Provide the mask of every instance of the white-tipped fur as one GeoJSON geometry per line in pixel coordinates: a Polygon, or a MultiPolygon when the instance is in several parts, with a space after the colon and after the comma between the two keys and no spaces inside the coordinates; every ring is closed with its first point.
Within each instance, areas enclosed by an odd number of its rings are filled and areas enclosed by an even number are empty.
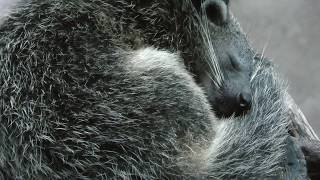
{"type": "Polygon", "coordinates": [[[146,48],[143,48],[135,51],[131,53],[128,57],[128,69],[134,73],[138,73],[140,74],[153,69],[158,69],[163,70],[163,73],[174,72],[179,74],[184,73],[185,73],[185,69],[183,67],[183,63],[179,55],[160,50],[150,47],[146,48]]]}
{"type": "MultiPolygon", "coordinates": [[[[183,80],[190,89],[190,91],[194,92],[199,97],[200,97],[202,102],[207,103],[205,94],[201,88],[197,85],[189,72],[187,71],[179,54],[171,53],[167,51],[162,50],[158,50],[152,47],[143,48],[129,53],[130,54],[127,58],[126,67],[129,73],[135,76],[140,76],[144,73],[148,73],[151,71],[157,71],[157,74],[161,75],[165,77],[169,74],[173,74],[180,77],[183,77],[183,80]]],[[[216,119],[212,113],[210,113],[212,117],[212,121],[215,121],[216,119]]],[[[210,104],[206,105],[209,111],[210,104]]]]}
{"type": "MultiPolygon", "coordinates": [[[[132,47],[133,37],[138,35],[149,44],[167,48],[180,47],[180,42],[190,44],[180,37],[192,36],[192,46],[203,42],[201,47],[190,47],[185,54],[193,54],[194,48],[203,52],[203,58],[210,68],[210,76],[216,86],[220,86],[223,78],[212,43],[216,32],[209,32],[207,20],[200,18],[200,29],[183,29],[177,34],[176,29],[167,29],[183,18],[191,27],[198,24],[184,16],[180,5],[187,1],[145,1],[135,7],[131,1],[121,0],[74,0],[70,1],[56,0],[30,0],[0,26],[0,157],[0,179],[238,179],[254,179],[281,178],[286,171],[287,110],[283,99],[286,88],[265,60],[256,61],[253,67],[254,73],[251,82],[254,97],[253,108],[247,116],[216,121],[205,94],[185,68],[179,55],[150,47],[134,51],[132,47]],[[195,31],[200,32],[200,37],[193,36],[195,31]],[[146,25],[139,29],[138,23],[146,25]],[[125,53],[116,53],[120,48],[125,53]],[[174,2],[177,9],[171,9],[174,2]],[[171,19],[172,13],[178,16],[171,19]]],[[[235,25],[231,31],[239,32],[239,26],[235,25]]],[[[247,41],[241,41],[248,50],[247,41]]],[[[189,9],[187,13],[195,13],[189,9]]]]}
{"type": "MultiPolygon", "coordinates": [[[[287,134],[286,127],[288,122],[286,114],[287,110],[284,104],[284,94],[286,90],[282,82],[273,71],[272,67],[268,67],[269,61],[256,60],[255,64],[254,73],[252,79],[252,86],[254,93],[254,102],[253,109],[250,114],[242,118],[231,118],[217,121],[212,116],[214,140],[210,142],[206,141],[202,142],[208,144],[201,148],[191,144],[190,149],[181,157],[179,166],[189,169],[187,172],[207,177],[207,178],[222,179],[234,177],[258,178],[275,177],[283,177],[286,166],[281,165],[285,162],[286,144],[287,134]]],[[[175,73],[181,75],[191,82],[189,87],[200,94],[203,94],[202,90],[194,83],[191,77],[185,70],[178,55],[164,51],[160,51],[153,48],[146,48],[137,51],[130,56],[129,65],[133,74],[137,75],[147,71],[158,69],[162,74],[175,73]]]]}
{"type": "MultiPolygon", "coordinates": [[[[216,131],[216,127],[217,119],[211,111],[210,106],[203,91],[194,81],[191,75],[186,69],[179,54],[171,53],[167,51],[159,50],[152,47],[147,47],[132,52],[126,57],[125,66],[131,76],[147,76],[151,74],[154,77],[167,77],[169,74],[180,79],[179,83],[184,82],[184,91],[189,91],[193,93],[193,95],[188,97],[188,101],[192,102],[201,106],[201,110],[194,113],[202,113],[201,111],[207,111],[211,129],[209,126],[211,137],[207,138],[203,138],[198,139],[192,132],[187,132],[185,139],[190,142],[184,145],[187,147],[176,156],[177,165],[187,174],[192,177],[203,176],[206,172],[210,164],[207,152],[216,131]],[[197,141],[191,140],[195,138],[199,140],[197,141]]],[[[190,104],[195,110],[197,108],[190,104]]],[[[185,97],[182,93],[181,97],[185,97]]]]}

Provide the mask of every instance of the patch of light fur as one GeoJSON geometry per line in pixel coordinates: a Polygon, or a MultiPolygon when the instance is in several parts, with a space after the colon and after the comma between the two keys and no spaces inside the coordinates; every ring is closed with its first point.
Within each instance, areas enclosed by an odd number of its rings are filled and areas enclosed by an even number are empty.
{"type": "MultiPolygon", "coordinates": [[[[180,54],[172,53],[167,51],[161,50],[151,47],[147,47],[134,51],[128,56],[126,64],[126,68],[128,68],[128,72],[135,76],[140,75],[145,72],[156,70],[159,74],[163,74],[164,76],[168,74],[172,74],[173,73],[181,77],[186,80],[185,84],[188,88],[198,95],[194,97],[200,97],[202,103],[207,102],[202,89],[196,84],[194,80],[190,74],[186,69],[179,55],[180,54]]],[[[210,114],[212,121],[217,120],[213,114],[210,114]]],[[[193,100],[197,102],[197,99],[193,100]]],[[[210,107],[210,105],[207,106],[210,107]]]]}
{"type": "Polygon", "coordinates": [[[161,69],[164,71],[175,69],[177,73],[182,74],[181,69],[182,70],[181,66],[183,66],[180,59],[179,59],[177,54],[166,52],[168,51],[158,50],[156,49],[151,47],[147,47],[133,52],[131,56],[129,56],[129,60],[127,66],[129,66],[130,70],[136,73],[140,73],[148,71],[155,69],[161,69]]]}
{"type": "Polygon", "coordinates": [[[206,158],[210,159],[210,163],[211,165],[214,160],[215,156],[218,154],[219,144],[221,144],[222,141],[225,140],[226,133],[229,125],[228,121],[224,120],[221,120],[215,124],[216,135],[214,139],[206,153],[206,158]]]}

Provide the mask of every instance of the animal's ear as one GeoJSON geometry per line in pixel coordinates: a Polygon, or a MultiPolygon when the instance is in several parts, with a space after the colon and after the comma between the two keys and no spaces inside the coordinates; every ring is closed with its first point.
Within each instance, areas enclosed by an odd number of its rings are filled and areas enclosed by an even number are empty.
{"type": "Polygon", "coordinates": [[[221,25],[227,23],[229,17],[228,6],[228,0],[223,1],[221,0],[205,0],[201,6],[203,11],[210,21],[217,25],[221,25]]]}
{"type": "Polygon", "coordinates": [[[207,16],[210,21],[217,25],[221,25],[227,23],[229,18],[229,12],[228,8],[229,4],[229,0],[192,0],[192,2],[195,8],[200,12],[207,16]]]}

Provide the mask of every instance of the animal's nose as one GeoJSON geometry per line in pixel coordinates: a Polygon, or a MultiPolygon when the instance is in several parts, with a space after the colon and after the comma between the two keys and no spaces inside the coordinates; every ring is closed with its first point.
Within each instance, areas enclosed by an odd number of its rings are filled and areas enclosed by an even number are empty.
{"type": "Polygon", "coordinates": [[[237,116],[242,116],[248,113],[252,106],[252,96],[250,91],[246,91],[248,92],[243,92],[237,95],[231,96],[225,96],[212,99],[210,101],[213,106],[213,108],[215,111],[216,116],[220,118],[224,117],[225,118],[232,116],[239,117],[237,116]]]}
{"type": "Polygon", "coordinates": [[[241,110],[250,110],[250,109],[252,105],[252,98],[250,93],[244,92],[242,93],[240,93],[238,97],[238,102],[241,110]]]}

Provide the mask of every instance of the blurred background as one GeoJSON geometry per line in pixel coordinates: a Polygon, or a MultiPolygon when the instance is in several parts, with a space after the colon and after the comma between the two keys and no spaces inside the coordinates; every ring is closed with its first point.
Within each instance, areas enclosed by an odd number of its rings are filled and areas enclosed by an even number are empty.
{"type": "Polygon", "coordinates": [[[3,18],[7,13],[8,15],[9,11],[10,7],[14,5],[18,0],[0,0],[0,24],[2,20],[3,22],[3,18]]]}
{"type": "MultiPolygon", "coordinates": [[[[283,76],[288,80],[290,87],[290,92],[304,113],[317,134],[320,135],[320,81],[320,0],[231,0],[231,7],[233,12],[240,22],[252,43],[254,47],[262,52],[265,48],[265,55],[273,59],[283,76]]],[[[18,0],[0,0],[0,22],[2,17],[6,14],[9,7],[18,0]]]]}
{"type": "Polygon", "coordinates": [[[265,49],[265,55],[273,59],[280,72],[289,83],[289,91],[299,106],[318,135],[320,135],[320,44],[320,0],[231,0],[231,8],[233,13],[240,22],[244,30],[247,34],[254,47],[261,52],[265,49]]]}

